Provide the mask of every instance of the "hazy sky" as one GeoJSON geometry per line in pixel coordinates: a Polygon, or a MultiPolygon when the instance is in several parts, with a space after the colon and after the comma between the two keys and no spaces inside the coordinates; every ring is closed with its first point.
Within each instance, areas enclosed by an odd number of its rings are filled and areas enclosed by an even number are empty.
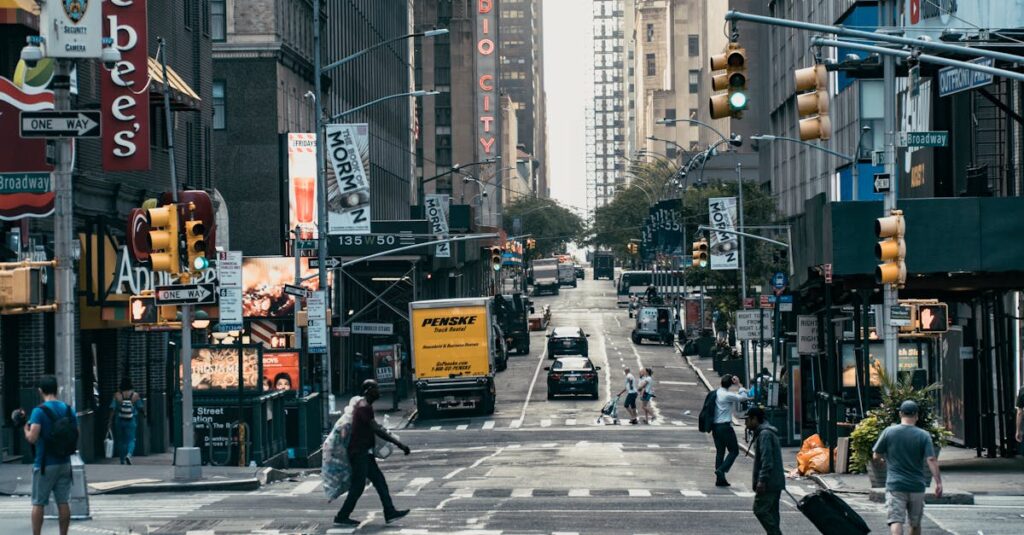
{"type": "Polygon", "coordinates": [[[544,84],[547,99],[548,175],[552,196],[561,203],[586,208],[585,123],[585,107],[591,102],[592,88],[588,74],[593,62],[591,33],[592,9],[591,0],[542,0],[544,33],[544,84]]]}

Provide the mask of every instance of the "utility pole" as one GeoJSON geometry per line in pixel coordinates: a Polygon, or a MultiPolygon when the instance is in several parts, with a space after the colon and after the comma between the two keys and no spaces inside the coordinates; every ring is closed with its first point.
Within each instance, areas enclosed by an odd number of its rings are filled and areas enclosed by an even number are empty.
{"type": "MultiPolygon", "coordinates": [[[[884,217],[890,215],[891,210],[895,209],[899,182],[896,178],[896,131],[895,58],[889,55],[883,56],[884,97],[885,172],[891,177],[891,189],[884,194],[883,213],[884,217]]],[[[883,309],[885,360],[885,369],[894,379],[898,370],[898,329],[891,324],[891,309],[898,305],[898,293],[896,284],[885,284],[883,292],[883,309]]],[[[885,28],[893,23],[896,5],[896,0],[883,0],[880,12],[882,19],[879,23],[879,28],[885,28]]]]}
{"type": "MultiPolygon", "coordinates": [[[[72,249],[72,239],[74,235],[72,185],[73,161],[73,138],[58,138],[53,141],[56,149],[54,175],[55,184],[54,241],[56,286],[55,341],[55,369],[62,400],[74,407],[78,406],[74,360],[75,319],[74,280],[72,249]]],[[[70,70],[69,61],[65,59],[55,59],[54,92],[54,111],[70,110],[70,70]]]]}
{"type": "MultiPolygon", "coordinates": [[[[742,167],[741,162],[737,161],[736,166],[736,170],[738,189],[738,219],[739,227],[745,231],[744,220],[744,205],[743,190],[742,167]]],[[[741,235],[739,238],[740,254],[739,259],[741,275],[741,293],[742,301],[741,306],[746,306],[747,292],[747,285],[745,265],[745,238],[741,235]]],[[[745,370],[749,370],[748,342],[745,339],[742,343],[742,352],[745,370]]]]}
{"type": "MultiPolygon", "coordinates": [[[[316,163],[318,203],[318,275],[319,287],[327,293],[330,303],[328,282],[327,263],[328,214],[327,208],[328,191],[324,169],[324,129],[323,120],[324,108],[322,102],[322,83],[321,31],[320,22],[321,0],[313,0],[313,37],[315,112],[316,163]]],[[[327,336],[325,352],[321,356],[322,383],[321,387],[322,421],[323,429],[330,429],[330,406],[329,399],[332,393],[331,384],[331,337],[327,336]]]]}

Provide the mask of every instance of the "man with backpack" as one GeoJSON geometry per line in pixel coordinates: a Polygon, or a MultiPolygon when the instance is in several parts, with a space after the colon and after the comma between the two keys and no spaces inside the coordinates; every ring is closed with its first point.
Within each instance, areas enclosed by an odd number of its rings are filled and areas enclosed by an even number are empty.
{"type": "Polygon", "coordinates": [[[33,409],[24,430],[25,438],[35,448],[35,461],[33,470],[31,522],[34,535],[40,535],[42,529],[44,509],[52,492],[58,508],[60,535],[67,535],[70,521],[69,501],[72,482],[72,474],[70,456],[77,450],[78,424],[75,410],[57,398],[58,387],[56,378],[51,374],[40,377],[37,387],[43,403],[33,409]]]}
{"type": "Polygon", "coordinates": [[[715,486],[726,487],[731,486],[724,476],[729,472],[739,453],[738,441],[732,425],[732,417],[739,404],[750,399],[746,389],[740,387],[739,378],[730,374],[725,374],[721,380],[721,388],[709,392],[705,399],[699,418],[699,431],[712,433],[716,450],[715,469],[716,481],[715,486]],[[739,388],[735,392],[731,390],[734,386],[739,388]]]}

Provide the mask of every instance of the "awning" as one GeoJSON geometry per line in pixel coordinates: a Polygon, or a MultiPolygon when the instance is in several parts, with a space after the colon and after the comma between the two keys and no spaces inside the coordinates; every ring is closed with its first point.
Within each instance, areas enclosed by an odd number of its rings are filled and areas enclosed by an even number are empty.
{"type": "Polygon", "coordinates": [[[38,29],[38,22],[39,10],[38,6],[34,0],[0,0],[0,24],[20,24],[34,29],[38,29]]]}
{"type": "MultiPolygon", "coordinates": [[[[171,92],[171,109],[178,111],[199,111],[200,97],[181,77],[172,67],[168,66],[167,71],[171,92]]],[[[161,63],[152,57],[148,57],[148,64],[149,76],[151,80],[150,93],[155,96],[159,97],[154,103],[161,104],[164,85],[163,69],[161,63]]]]}

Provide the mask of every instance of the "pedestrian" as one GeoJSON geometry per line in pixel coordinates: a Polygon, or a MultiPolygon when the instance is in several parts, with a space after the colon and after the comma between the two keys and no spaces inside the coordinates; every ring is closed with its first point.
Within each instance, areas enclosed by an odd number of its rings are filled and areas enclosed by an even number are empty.
{"type": "MultiPolygon", "coordinates": [[[[70,521],[69,497],[71,492],[72,476],[70,456],[77,450],[78,430],[77,417],[72,407],[57,399],[58,385],[54,375],[43,375],[36,386],[43,402],[33,409],[24,429],[25,439],[34,446],[35,456],[33,469],[31,522],[33,535],[41,535],[44,511],[52,494],[57,505],[59,530],[60,535],[67,535],[70,521]]],[[[25,412],[19,408],[17,413],[19,422],[24,422],[25,412]]]]}
{"type": "Polygon", "coordinates": [[[361,522],[349,518],[365,488],[367,479],[371,482],[377,492],[384,509],[384,516],[386,523],[390,523],[409,514],[409,509],[399,510],[395,508],[385,479],[376,462],[373,452],[377,437],[392,443],[409,456],[411,450],[376,422],[372,405],[380,396],[378,382],[372,379],[365,379],[362,384],[363,399],[357,402],[353,409],[350,440],[348,448],[348,455],[352,472],[350,487],[346,500],[334,518],[334,524],[357,526],[361,522]]]}
{"type": "Polygon", "coordinates": [[[638,393],[635,376],[631,372],[629,367],[624,367],[625,380],[623,390],[618,393],[619,396],[626,392],[626,398],[623,405],[631,415],[630,424],[634,425],[638,424],[638,416],[636,406],[636,401],[638,393]]]}
{"type": "Polygon", "coordinates": [[[640,368],[640,380],[638,385],[644,418],[644,424],[650,424],[655,418],[652,409],[651,403],[655,397],[653,383],[653,373],[652,368],[640,368]]]}
{"type": "Polygon", "coordinates": [[[119,456],[120,464],[131,465],[136,443],[136,435],[139,416],[144,414],[144,402],[134,389],[130,378],[126,376],[121,380],[118,392],[115,393],[110,406],[110,415],[108,421],[108,432],[114,431],[115,440],[119,456]]]}
{"type": "Polygon", "coordinates": [[[716,450],[715,466],[716,486],[723,487],[731,486],[725,476],[729,472],[739,453],[738,441],[732,423],[733,414],[737,412],[739,404],[750,399],[748,391],[740,385],[739,378],[730,374],[725,374],[721,380],[721,386],[717,391],[715,403],[715,416],[712,434],[716,450]]]}
{"type": "Polygon", "coordinates": [[[1015,437],[1018,444],[1018,449],[1020,454],[1024,455],[1024,386],[1022,386],[1018,392],[1015,403],[1016,411],[1016,435],[1015,437]]]}
{"type": "Polygon", "coordinates": [[[899,408],[901,422],[890,426],[882,432],[873,448],[875,460],[884,460],[887,472],[886,494],[887,521],[892,535],[903,535],[903,524],[909,523],[911,535],[920,535],[924,504],[924,495],[929,483],[929,475],[923,468],[926,463],[935,482],[935,496],[941,497],[943,489],[941,477],[930,434],[916,425],[919,417],[919,405],[912,400],[905,400],[899,408]]]}
{"type": "Polygon", "coordinates": [[[752,483],[755,493],[753,512],[768,535],[781,535],[779,506],[781,493],[785,488],[785,477],[777,429],[766,421],[765,411],[759,407],[753,407],[746,413],[746,428],[753,433],[755,448],[755,456],[752,483]]]}

